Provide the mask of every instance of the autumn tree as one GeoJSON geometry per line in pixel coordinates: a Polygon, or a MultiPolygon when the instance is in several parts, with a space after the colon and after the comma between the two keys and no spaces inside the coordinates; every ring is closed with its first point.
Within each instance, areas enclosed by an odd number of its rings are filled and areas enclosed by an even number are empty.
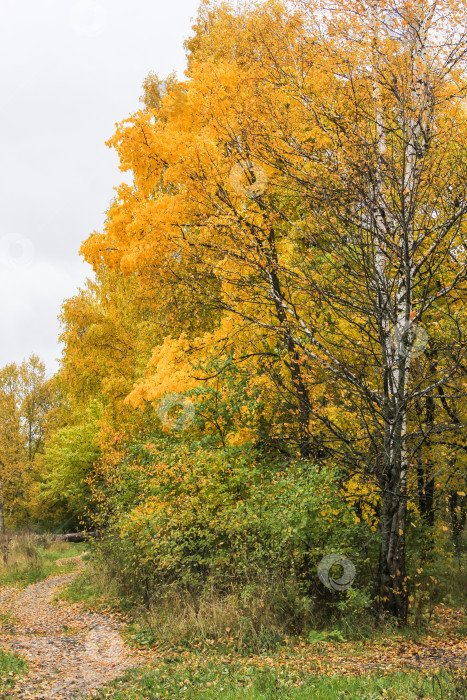
{"type": "Polygon", "coordinates": [[[93,402],[86,411],[68,411],[66,424],[57,426],[48,436],[43,453],[39,456],[36,477],[31,490],[32,496],[31,512],[36,519],[51,526],[79,526],[85,519],[90,500],[90,480],[100,456],[99,443],[99,420],[102,409],[98,402],[93,402]]]}
{"type": "MultiPolygon", "coordinates": [[[[177,316],[189,330],[179,339],[158,344],[148,371],[131,395],[136,404],[161,398],[171,366],[182,390],[202,378],[194,372],[193,351],[205,347],[249,365],[270,395],[265,417],[305,457],[321,464],[339,463],[344,478],[379,491],[381,540],[380,593],[386,609],[403,621],[407,615],[405,544],[408,499],[418,494],[420,510],[430,511],[432,482],[439,469],[431,451],[456,442],[465,426],[466,259],[465,238],[466,195],[465,188],[465,7],[463,2],[342,2],[330,11],[324,2],[267,3],[240,11],[203,4],[189,49],[189,70],[186,81],[159,84],[152,76],[144,109],[119,126],[111,143],[119,152],[122,169],[134,172],[134,186],[123,185],[109,213],[105,233],[92,236],[82,248],[88,262],[135,276],[141,289],[172,290],[192,302],[192,317],[177,316]],[[184,347],[184,363],[173,354],[184,347]]],[[[442,459],[447,482],[458,478],[465,462],[442,459]]]]}
{"type": "Polygon", "coordinates": [[[29,359],[21,363],[18,368],[18,376],[17,399],[24,437],[27,459],[31,464],[38,453],[43,447],[48,418],[51,411],[56,405],[59,400],[58,393],[53,380],[48,380],[44,363],[35,355],[31,355],[29,359]]]}
{"type": "Polygon", "coordinates": [[[44,363],[35,355],[31,356],[20,364],[12,363],[0,370],[0,529],[5,529],[5,514],[8,513],[10,522],[23,522],[27,520],[30,508],[31,487],[34,479],[34,464],[38,455],[43,451],[47,432],[52,430],[55,424],[54,413],[61,401],[55,380],[47,377],[44,363]]]}
{"type": "Polygon", "coordinates": [[[22,454],[22,446],[19,417],[15,398],[18,379],[17,368],[13,363],[3,368],[0,373],[0,532],[5,535],[5,516],[6,504],[10,505],[15,498],[21,471],[20,466],[22,454]]]}

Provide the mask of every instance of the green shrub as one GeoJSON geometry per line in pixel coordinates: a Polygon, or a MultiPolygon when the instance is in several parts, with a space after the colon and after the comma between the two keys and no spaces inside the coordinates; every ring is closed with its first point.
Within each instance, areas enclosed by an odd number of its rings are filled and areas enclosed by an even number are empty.
{"type": "Polygon", "coordinates": [[[369,592],[370,580],[365,567],[367,529],[346,506],[340,491],[337,471],[300,462],[285,465],[277,462],[263,463],[252,446],[209,449],[204,446],[157,438],[145,445],[133,444],[105,496],[105,507],[100,516],[106,527],[106,535],[99,546],[99,555],[123,594],[131,597],[156,616],[155,609],[179,618],[176,627],[186,627],[185,633],[213,635],[223,627],[243,629],[241,637],[246,639],[248,626],[253,637],[265,635],[268,628],[273,637],[299,632],[313,625],[327,626],[347,614],[354,618],[367,613],[371,603],[369,592]],[[354,562],[357,572],[354,588],[341,592],[326,588],[317,576],[317,566],[323,556],[335,551],[354,562]],[[208,610],[216,610],[219,617],[217,624],[208,610]]]}

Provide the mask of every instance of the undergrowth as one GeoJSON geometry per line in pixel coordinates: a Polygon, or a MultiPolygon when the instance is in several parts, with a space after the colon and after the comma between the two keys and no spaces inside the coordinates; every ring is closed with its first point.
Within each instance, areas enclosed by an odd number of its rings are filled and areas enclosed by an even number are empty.
{"type": "Polygon", "coordinates": [[[38,535],[31,533],[23,533],[16,535],[2,536],[0,544],[0,586],[14,585],[24,587],[45,579],[57,572],[65,573],[72,568],[73,564],[69,565],[65,563],[59,567],[54,563],[57,559],[73,557],[88,549],[87,543],[69,543],[58,541],[51,535],[38,535]]]}

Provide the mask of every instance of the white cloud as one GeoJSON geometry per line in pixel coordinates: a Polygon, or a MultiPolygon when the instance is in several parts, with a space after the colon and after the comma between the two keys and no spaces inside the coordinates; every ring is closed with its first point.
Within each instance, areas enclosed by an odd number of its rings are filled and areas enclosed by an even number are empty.
{"type": "Polygon", "coordinates": [[[132,0],[21,0],[3,0],[0,4],[0,63],[9,68],[1,72],[0,87],[4,108],[0,113],[0,189],[2,196],[0,223],[0,240],[12,234],[32,242],[35,256],[31,267],[13,269],[0,263],[0,315],[2,335],[0,366],[7,361],[20,360],[34,351],[42,357],[52,371],[55,367],[54,358],[59,355],[57,315],[64,297],[70,296],[91,270],[77,257],[81,242],[94,230],[102,230],[106,210],[118,184],[129,176],[119,173],[116,154],[105,146],[105,141],[113,135],[116,123],[140,108],[141,83],[151,69],[163,77],[175,69],[181,76],[185,66],[183,41],[190,33],[199,0],[132,0]]]}
{"type": "Polygon", "coordinates": [[[20,361],[32,353],[38,354],[50,370],[54,371],[60,352],[58,344],[59,326],[58,317],[63,300],[74,295],[78,286],[83,286],[87,277],[92,275],[92,269],[78,259],[74,262],[67,264],[34,259],[30,264],[6,266],[0,262],[0,297],[3,301],[0,307],[0,328],[2,341],[0,347],[0,366],[12,361],[20,361]]]}

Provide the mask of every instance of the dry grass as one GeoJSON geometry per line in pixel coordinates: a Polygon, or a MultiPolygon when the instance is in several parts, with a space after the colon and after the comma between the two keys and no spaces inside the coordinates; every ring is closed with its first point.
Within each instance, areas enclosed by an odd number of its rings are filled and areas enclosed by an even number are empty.
{"type": "Polygon", "coordinates": [[[45,578],[53,573],[56,568],[54,564],[55,560],[59,558],[76,555],[84,548],[79,545],[66,543],[58,541],[50,534],[39,535],[29,532],[13,534],[0,535],[0,586],[15,584],[25,586],[45,578]]]}
{"type": "MultiPolygon", "coordinates": [[[[281,643],[287,635],[292,633],[310,617],[311,611],[306,609],[294,610],[287,600],[286,592],[279,582],[267,582],[258,581],[255,585],[227,595],[222,595],[214,589],[208,590],[201,596],[191,596],[186,590],[182,590],[175,586],[168,587],[157,595],[141,613],[145,625],[159,642],[170,644],[181,644],[195,641],[236,643],[239,647],[254,649],[272,648],[281,643]]],[[[297,597],[293,596],[294,603],[297,604],[297,597]]]]}

